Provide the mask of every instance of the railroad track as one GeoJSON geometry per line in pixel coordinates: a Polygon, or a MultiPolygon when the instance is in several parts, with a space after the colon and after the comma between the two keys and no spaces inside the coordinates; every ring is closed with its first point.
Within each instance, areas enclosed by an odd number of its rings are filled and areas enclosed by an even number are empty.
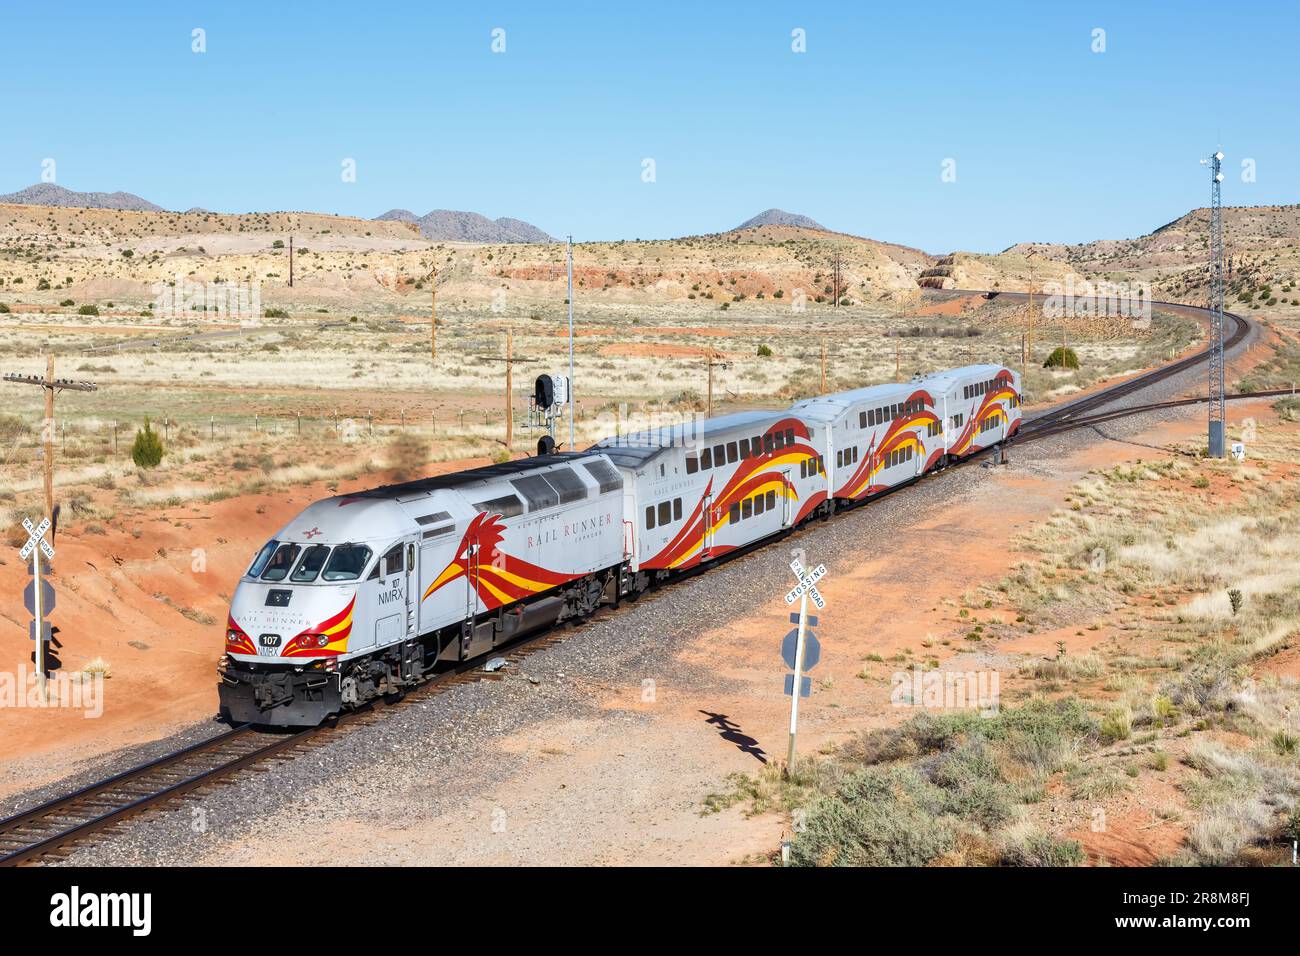
{"type": "Polygon", "coordinates": [[[236,782],[244,771],[267,771],[272,760],[289,760],[332,741],[338,734],[379,720],[387,710],[426,699],[464,683],[501,679],[502,672],[479,669],[497,656],[514,665],[525,656],[564,639],[564,626],[525,637],[512,644],[439,673],[400,697],[373,701],[361,709],[343,714],[321,726],[294,732],[272,733],[246,725],[236,726],[222,734],[135,767],[0,821],[0,866],[16,866],[69,855],[73,846],[96,837],[112,836],[129,819],[156,810],[172,808],[184,799],[203,795],[212,788],[236,782]]]}
{"type": "MultiPolygon", "coordinates": [[[[268,770],[273,760],[287,760],[329,743],[339,734],[382,718],[388,709],[427,699],[461,684],[502,678],[502,672],[481,669],[487,661],[500,656],[513,665],[529,654],[566,639],[567,625],[560,625],[441,672],[398,698],[377,700],[315,728],[294,732],[270,733],[248,725],[236,726],[217,736],[140,765],[0,821],[0,866],[15,866],[68,857],[75,845],[114,834],[131,818],[154,811],[172,808],[182,801],[202,796],[214,787],[235,783],[244,773],[268,770]]],[[[1053,409],[1025,422],[1012,444],[1037,440],[1133,414],[1203,402],[1205,398],[1181,399],[1102,411],[1098,409],[1206,361],[1209,350],[1205,350],[1053,409]]],[[[1236,326],[1224,345],[1232,349],[1246,337],[1250,323],[1235,314],[1224,313],[1236,326]]],[[[1288,389],[1228,396],[1233,399],[1287,395],[1288,389]]],[[[1170,303],[1154,303],[1172,309],[1205,315],[1207,310],[1170,303]]],[[[1000,293],[1008,298],[1024,294],[1000,293]]]]}

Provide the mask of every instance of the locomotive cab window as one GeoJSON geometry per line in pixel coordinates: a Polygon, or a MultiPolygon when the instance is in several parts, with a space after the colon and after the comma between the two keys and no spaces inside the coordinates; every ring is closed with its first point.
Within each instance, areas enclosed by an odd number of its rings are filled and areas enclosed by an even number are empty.
{"type": "Polygon", "coordinates": [[[655,507],[651,505],[646,507],[645,512],[645,528],[648,530],[652,530],[655,526],[655,507]]]}
{"type": "Polygon", "coordinates": [[[254,559],[247,572],[247,576],[255,578],[259,576],[264,569],[271,556],[275,551],[278,544],[276,540],[271,540],[261,549],[254,559]]]}
{"type": "MultiPolygon", "coordinates": [[[[357,580],[366,568],[371,555],[371,549],[363,545],[346,544],[335,547],[325,568],[321,575],[321,580],[331,582],[357,580]]],[[[376,571],[380,563],[376,562],[376,571]]]]}
{"type": "Polygon", "coordinates": [[[404,547],[400,542],[385,553],[382,560],[383,567],[381,573],[382,577],[400,573],[404,570],[404,564],[403,559],[404,547]]]}
{"type": "Polygon", "coordinates": [[[697,473],[699,469],[699,462],[697,457],[689,454],[686,458],[686,471],[688,475],[697,473]]]}
{"type": "Polygon", "coordinates": [[[301,559],[289,579],[295,583],[309,583],[316,580],[327,559],[330,549],[328,545],[312,545],[306,549],[301,559]]]}
{"type": "Polygon", "coordinates": [[[299,545],[287,543],[281,545],[276,550],[260,576],[261,580],[274,582],[284,580],[294,563],[301,549],[299,545]]]}

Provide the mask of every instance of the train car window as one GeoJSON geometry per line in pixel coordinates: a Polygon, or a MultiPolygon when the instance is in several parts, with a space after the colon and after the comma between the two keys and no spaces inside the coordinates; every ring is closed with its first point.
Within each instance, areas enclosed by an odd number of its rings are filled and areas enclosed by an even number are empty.
{"type": "Polygon", "coordinates": [[[557,506],[559,502],[559,496],[555,489],[540,475],[529,475],[516,479],[510,479],[510,485],[528,502],[528,510],[532,512],[557,506]]]}
{"type": "Polygon", "coordinates": [[[741,519],[741,511],[739,503],[732,503],[729,508],[729,522],[733,524],[738,523],[741,519]]]}
{"type": "Polygon", "coordinates": [[[324,566],[330,550],[329,546],[323,545],[312,545],[306,549],[296,568],[291,575],[290,580],[296,583],[309,583],[316,580],[324,566]]]}
{"type": "Polygon", "coordinates": [[[247,576],[256,578],[265,567],[268,560],[275,550],[278,544],[277,540],[272,540],[266,543],[255,557],[247,572],[247,576]]]}
{"type": "Polygon", "coordinates": [[[516,496],[512,494],[475,503],[473,507],[480,512],[495,513],[499,514],[503,517],[511,517],[523,514],[524,508],[522,501],[516,496]]]}
{"type": "Polygon", "coordinates": [[[741,439],[739,443],[739,454],[740,460],[747,460],[750,456],[750,451],[749,440],[747,439],[741,439]]]}
{"type": "Polygon", "coordinates": [[[778,431],[773,434],[773,444],[774,450],[781,450],[785,444],[784,432],[778,431]]]}
{"type": "Polygon", "coordinates": [[[843,450],[837,450],[836,461],[836,465],[838,469],[843,467],[843,450]]]}
{"type": "Polygon", "coordinates": [[[866,428],[868,423],[867,414],[865,411],[860,411],[859,416],[859,428],[866,428]]]}
{"type": "Polygon", "coordinates": [[[383,568],[381,573],[384,577],[404,571],[403,558],[403,545],[399,543],[385,553],[382,560],[383,568]]]}
{"type": "Polygon", "coordinates": [[[714,467],[720,467],[726,463],[725,445],[719,444],[712,447],[714,467]]]}
{"type": "Polygon", "coordinates": [[[733,441],[728,443],[726,447],[727,459],[728,463],[735,463],[739,458],[737,442],[733,441]]]}
{"type": "Polygon", "coordinates": [[[769,511],[775,508],[775,492],[770,490],[765,493],[766,502],[766,506],[769,511]]]}
{"type": "Polygon", "coordinates": [[[785,433],[786,439],[786,444],[791,446],[795,444],[795,434],[793,428],[787,428],[785,433]]]}
{"type": "Polygon", "coordinates": [[[763,453],[763,444],[761,436],[754,436],[751,440],[751,448],[753,457],[760,457],[763,453]]]}
{"type": "Polygon", "coordinates": [[[563,504],[586,499],[588,495],[586,486],[571,469],[566,467],[548,472],[545,476],[548,483],[558,492],[559,502],[563,504]]]}
{"type": "MultiPolygon", "coordinates": [[[[621,473],[606,460],[598,458],[590,461],[582,462],[583,466],[598,483],[600,493],[605,494],[622,490],[624,482],[621,473]]],[[[688,471],[690,470],[688,458],[688,471]]]]}
{"type": "Polygon", "coordinates": [[[763,436],[763,446],[765,454],[770,454],[773,450],[774,445],[773,442],[773,437],[770,433],[763,436]]]}
{"type": "Polygon", "coordinates": [[[645,512],[645,526],[648,531],[655,527],[655,507],[652,505],[646,507],[645,512]]]}
{"type": "Polygon", "coordinates": [[[752,499],[746,498],[742,503],[742,520],[751,518],[753,514],[753,504],[752,499]]]}
{"type": "Polygon", "coordinates": [[[704,448],[700,455],[700,460],[701,468],[705,470],[711,469],[713,465],[712,460],[712,451],[708,448],[704,448]]]}
{"type": "Polygon", "coordinates": [[[673,520],[681,520],[682,516],[682,498],[677,498],[673,500],[673,520]]]}
{"type": "Polygon", "coordinates": [[[296,544],[284,543],[276,550],[260,577],[263,581],[282,581],[286,577],[299,554],[301,546],[296,544]]]}
{"type": "Polygon", "coordinates": [[[805,479],[808,477],[807,472],[807,460],[800,460],[800,475],[801,479],[805,479]]]}
{"type": "Polygon", "coordinates": [[[688,455],[686,458],[686,471],[688,475],[697,473],[699,469],[699,462],[697,457],[693,455],[688,455]]]}
{"type": "Polygon", "coordinates": [[[855,446],[853,450],[853,457],[854,463],[857,463],[859,459],[859,448],[855,446]]]}
{"type": "MultiPolygon", "coordinates": [[[[354,580],[359,578],[370,560],[371,549],[362,545],[346,544],[335,547],[325,568],[321,575],[322,580],[332,582],[354,580]]],[[[379,563],[376,562],[376,571],[379,563]]]]}
{"type": "Polygon", "coordinates": [[[764,500],[764,496],[760,494],[753,498],[754,506],[754,515],[760,515],[765,511],[764,500]]]}
{"type": "Polygon", "coordinates": [[[672,507],[670,501],[663,501],[658,504],[657,522],[661,526],[671,523],[672,519],[672,507]]]}

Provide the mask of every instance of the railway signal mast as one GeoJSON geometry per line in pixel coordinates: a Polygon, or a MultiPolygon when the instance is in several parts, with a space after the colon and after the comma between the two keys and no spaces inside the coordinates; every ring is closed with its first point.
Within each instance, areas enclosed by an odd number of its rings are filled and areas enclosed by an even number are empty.
{"type": "Polygon", "coordinates": [[[1225,395],[1224,311],[1224,254],[1221,197],[1223,151],[1218,150],[1210,158],[1200,161],[1211,168],[1212,180],[1210,231],[1210,262],[1209,307],[1211,315],[1208,373],[1208,455],[1212,458],[1224,458],[1225,449],[1226,400],[1225,395]]]}

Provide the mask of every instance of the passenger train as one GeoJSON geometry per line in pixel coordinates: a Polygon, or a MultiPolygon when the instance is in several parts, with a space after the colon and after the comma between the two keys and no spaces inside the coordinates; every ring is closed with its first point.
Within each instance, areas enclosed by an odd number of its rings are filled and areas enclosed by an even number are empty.
{"type": "Polygon", "coordinates": [[[222,715],[233,722],[275,726],[309,726],[380,695],[398,694],[444,663],[475,658],[530,631],[587,617],[602,605],[615,605],[680,572],[699,567],[894,488],[1014,436],[1021,423],[1019,375],[1000,365],[973,365],[913,379],[811,398],[782,411],[745,412],[602,440],[585,451],[555,453],[337,496],[314,503],[287,524],[254,557],[233,595],[218,686],[222,715]]]}

